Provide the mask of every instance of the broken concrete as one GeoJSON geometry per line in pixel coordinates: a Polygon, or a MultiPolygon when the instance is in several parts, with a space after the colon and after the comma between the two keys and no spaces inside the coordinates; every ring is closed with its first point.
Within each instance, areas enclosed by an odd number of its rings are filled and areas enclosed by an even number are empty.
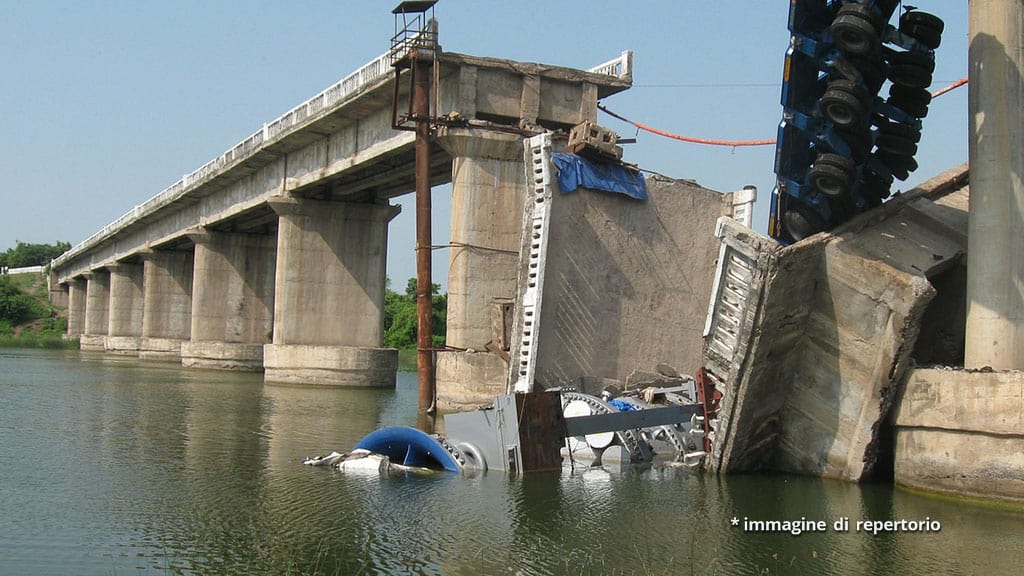
{"type": "Polygon", "coordinates": [[[828,234],[819,234],[786,248],[724,219],[721,224],[723,276],[717,284],[706,337],[705,364],[723,395],[709,466],[711,471],[732,472],[771,469],[858,481],[867,478],[876,464],[878,431],[895,399],[895,392],[907,369],[928,305],[937,292],[930,281],[958,268],[965,251],[965,217],[957,208],[967,190],[960,185],[966,177],[966,166],[943,175],[828,234]]]}

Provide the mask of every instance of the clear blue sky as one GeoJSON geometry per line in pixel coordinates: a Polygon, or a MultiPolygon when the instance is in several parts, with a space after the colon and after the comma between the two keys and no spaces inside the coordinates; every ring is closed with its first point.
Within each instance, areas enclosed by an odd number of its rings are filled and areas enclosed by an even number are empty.
{"type": "MultiPolygon", "coordinates": [[[[0,251],[22,242],[79,242],[290,109],[385,51],[394,27],[390,11],[399,1],[340,0],[262,1],[176,0],[172,2],[39,0],[5,3],[0,36],[0,175],[0,251]]],[[[788,43],[787,0],[586,2],[441,0],[436,8],[442,46],[446,51],[588,68],[631,48],[635,54],[634,88],[605,100],[606,106],[637,121],[683,135],[723,139],[773,139],[781,112],[779,97],[783,57],[788,43]]],[[[773,179],[773,147],[731,149],[687,144],[641,133],[637,144],[626,146],[626,159],[645,168],[725,192],[756,184],[760,193],[755,227],[763,231],[773,179]]],[[[963,87],[933,102],[918,155],[919,168],[902,190],[967,160],[967,91],[963,87]]],[[[915,2],[946,20],[946,31],[937,55],[934,89],[967,75],[967,1],[915,2]]],[[[406,196],[403,213],[391,225],[388,272],[399,289],[414,272],[412,204],[406,196]]],[[[447,242],[448,187],[435,190],[435,243],[447,242]]],[[[627,138],[635,135],[635,129],[601,113],[598,120],[627,138]]],[[[446,269],[447,253],[435,257],[435,269],[446,269]]]]}

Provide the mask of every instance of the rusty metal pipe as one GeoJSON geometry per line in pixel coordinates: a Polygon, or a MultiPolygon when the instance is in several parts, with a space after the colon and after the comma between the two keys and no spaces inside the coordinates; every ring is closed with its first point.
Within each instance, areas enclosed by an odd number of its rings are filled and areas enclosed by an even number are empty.
{"type": "Polygon", "coordinates": [[[436,395],[432,337],[432,300],[431,249],[432,241],[431,218],[430,153],[431,126],[430,121],[430,84],[431,76],[427,71],[432,62],[413,51],[410,56],[412,61],[413,89],[413,118],[416,126],[415,151],[417,292],[417,349],[418,409],[421,414],[433,414],[436,410],[436,395]]]}

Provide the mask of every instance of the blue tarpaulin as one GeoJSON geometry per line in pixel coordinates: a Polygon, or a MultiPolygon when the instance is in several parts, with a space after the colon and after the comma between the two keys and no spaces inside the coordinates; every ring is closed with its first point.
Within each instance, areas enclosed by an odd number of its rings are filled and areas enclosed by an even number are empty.
{"type": "Polygon", "coordinates": [[[604,164],[589,161],[575,154],[567,153],[552,153],[552,160],[557,169],[557,178],[563,194],[571,192],[580,187],[624,194],[635,199],[647,201],[648,197],[644,178],[639,172],[628,169],[620,165],[604,164]]]}

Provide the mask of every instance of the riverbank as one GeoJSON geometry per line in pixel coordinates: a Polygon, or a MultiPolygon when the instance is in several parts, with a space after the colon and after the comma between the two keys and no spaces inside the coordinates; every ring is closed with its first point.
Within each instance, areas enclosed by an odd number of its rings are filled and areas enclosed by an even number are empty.
{"type": "Polygon", "coordinates": [[[75,349],[79,348],[78,339],[66,340],[64,336],[67,331],[66,309],[54,306],[49,301],[49,296],[45,277],[42,273],[32,272],[4,275],[0,281],[0,343],[0,347],[42,348],[51,349],[75,349]]]}

